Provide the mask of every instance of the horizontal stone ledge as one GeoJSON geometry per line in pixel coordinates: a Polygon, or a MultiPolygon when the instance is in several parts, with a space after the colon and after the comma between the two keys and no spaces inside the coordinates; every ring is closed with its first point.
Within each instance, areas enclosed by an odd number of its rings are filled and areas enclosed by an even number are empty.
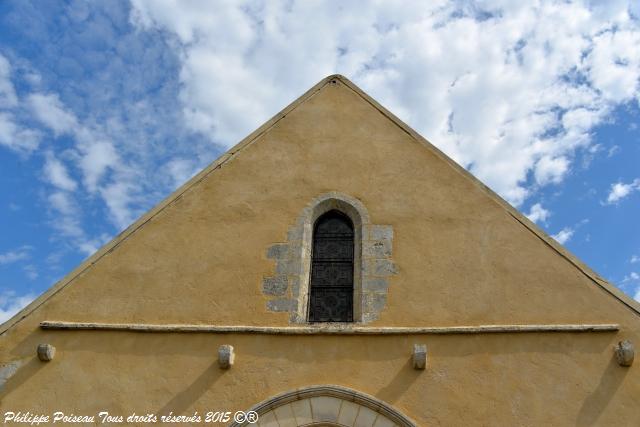
{"type": "Polygon", "coordinates": [[[474,334],[497,333],[520,333],[593,332],[614,332],[619,330],[619,324],[546,324],[502,325],[456,326],[444,327],[370,327],[345,325],[335,326],[319,325],[278,327],[264,326],[235,326],[213,325],[169,324],[109,323],[96,323],[49,321],[44,321],[39,324],[42,329],[53,330],[91,330],[145,332],[183,333],[254,334],[289,335],[405,335],[428,334],[474,334]]]}

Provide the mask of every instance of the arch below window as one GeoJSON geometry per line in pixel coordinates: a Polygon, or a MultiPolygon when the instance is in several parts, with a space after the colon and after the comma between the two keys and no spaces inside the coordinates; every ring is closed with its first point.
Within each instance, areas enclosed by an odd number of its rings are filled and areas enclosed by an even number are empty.
{"type": "MultiPolygon", "coordinates": [[[[287,392],[273,397],[256,405],[249,410],[258,413],[260,425],[301,426],[321,426],[362,427],[385,426],[416,427],[416,423],[404,414],[389,404],[374,397],[346,387],[331,385],[320,385],[307,387],[287,392]]],[[[231,427],[249,426],[254,424],[234,422],[231,427]]]]}

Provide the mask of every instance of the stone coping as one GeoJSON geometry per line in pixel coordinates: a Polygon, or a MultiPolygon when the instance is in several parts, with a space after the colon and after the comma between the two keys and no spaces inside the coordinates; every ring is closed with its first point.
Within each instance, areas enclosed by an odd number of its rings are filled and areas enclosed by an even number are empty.
{"type": "Polygon", "coordinates": [[[356,324],[344,324],[292,326],[263,326],[187,324],[153,324],[131,323],[100,323],[49,321],[41,321],[40,328],[48,330],[93,330],[116,331],[185,333],[190,332],[229,334],[237,333],[242,334],[291,335],[405,335],[428,334],[475,334],[498,333],[540,333],[573,332],[614,332],[620,329],[619,324],[517,324],[495,325],[458,326],[412,327],[374,327],[360,326],[356,324]]]}

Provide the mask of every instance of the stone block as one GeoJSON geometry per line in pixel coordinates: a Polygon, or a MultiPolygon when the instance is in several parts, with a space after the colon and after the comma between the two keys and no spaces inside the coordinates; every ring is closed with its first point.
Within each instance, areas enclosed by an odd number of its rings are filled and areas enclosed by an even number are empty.
{"type": "Polygon", "coordinates": [[[425,344],[414,344],[413,351],[412,362],[413,360],[413,368],[419,370],[423,370],[426,368],[427,358],[427,348],[425,344]]]}
{"type": "Polygon", "coordinates": [[[397,267],[395,263],[389,259],[365,259],[365,274],[372,276],[388,276],[393,275],[398,273],[397,267]]]}
{"type": "Polygon", "coordinates": [[[387,292],[388,288],[388,280],[384,278],[374,277],[364,277],[363,280],[363,284],[362,288],[363,292],[387,292]]]}
{"type": "Polygon", "coordinates": [[[281,296],[285,294],[288,286],[288,281],[287,276],[283,275],[279,275],[274,277],[267,277],[263,279],[263,293],[267,295],[281,296]]]}
{"type": "Polygon", "coordinates": [[[300,284],[300,280],[299,276],[289,276],[288,281],[293,296],[296,297],[299,295],[300,284]]]}
{"type": "Polygon", "coordinates": [[[378,319],[379,317],[379,313],[375,312],[363,312],[362,317],[362,322],[365,323],[369,323],[374,321],[378,319]]]}
{"type": "Polygon", "coordinates": [[[313,421],[311,410],[310,401],[309,399],[302,399],[291,403],[291,407],[297,421],[298,425],[304,425],[311,424],[313,421]]]}
{"type": "Polygon", "coordinates": [[[290,275],[289,274],[293,275],[300,274],[301,265],[299,260],[293,260],[286,259],[282,260],[277,260],[276,265],[276,274],[290,275]]]}
{"type": "Polygon", "coordinates": [[[373,241],[384,240],[391,241],[393,238],[393,230],[392,226],[386,225],[370,225],[369,228],[369,240],[375,240],[373,241]]]}
{"type": "Polygon", "coordinates": [[[341,400],[333,397],[325,396],[318,396],[310,399],[314,422],[331,422],[335,423],[337,421],[341,403],[341,400]]]}
{"type": "Polygon", "coordinates": [[[347,426],[351,426],[353,425],[358,414],[358,411],[360,406],[352,402],[344,400],[341,407],[338,419],[338,424],[347,426]]]}
{"type": "Polygon", "coordinates": [[[235,359],[235,355],[233,346],[229,345],[221,345],[218,349],[218,364],[221,369],[229,369],[234,363],[235,359]]]}
{"type": "Polygon", "coordinates": [[[278,275],[285,275],[289,274],[289,269],[290,261],[287,259],[278,259],[276,262],[276,266],[275,270],[278,275]]]}
{"type": "Polygon", "coordinates": [[[363,293],[364,301],[364,313],[379,313],[386,305],[387,293],[379,293],[369,292],[367,293],[363,293]]]}
{"type": "Polygon", "coordinates": [[[303,227],[299,226],[297,226],[289,228],[288,232],[287,239],[289,242],[298,241],[303,239],[303,227]]]}
{"type": "Polygon", "coordinates": [[[55,347],[49,344],[39,344],[37,348],[37,353],[39,360],[44,361],[50,361],[54,358],[56,351],[55,347]]]}
{"type": "Polygon", "coordinates": [[[290,404],[285,404],[277,407],[273,410],[276,416],[279,426],[280,427],[299,427],[290,404]]]}
{"type": "Polygon", "coordinates": [[[378,415],[378,413],[366,407],[361,406],[357,417],[352,427],[372,427],[378,415]]]}
{"type": "Polygon", "coordinates": [[[289,249],[289,245],[285,243],[278,243],[280,244],[275,244],[269,247],[267,251],[267,258],[272,259],[283,259],[288,257],[289,249]]]}
{"type": "Polygon", "coordinates": [[[390,240],[372,240],[363,242],[363,254],[365,258],[387,258],[391,256],[392,250],[392,244],[390,240]]]}
{"type": "Polygon", "coordinates": [[[259,426],[262,427],[279,427],[279,425],[275,414],[274,411],[268,411],[259,417],[259,426]]]}
{"type": "Polygon", "coordinates": [[[619,342],[615,348],[615,353],[616,359],[619,365],[627,367],[632,365],[634,359],[635,353],[634,345],[629,340],[625,340],[619,342]]]}
{"type": "Polygon", "coordinates": [[[373,426],[374,427],[395,427],[395,424],[389,419],[381,415],[379,415],[376,420],[373,426]]]}
{"type": "Polygon", "coordinates": [[[308,255],[307,250],[308,252],[308,248],[304,245],[297,243],[292,243],[289,248],[288,257],[291,260],[296,260],[300,261],[303,257],[308,255]]]}
{"type": "Polygon", "coordinates": [[[376,259],[375,262],[375,275],[382,276],[397,274],[398,270],[396,264],[390,260],[384,259],[376,259]]]}
{"type": "Polygon", "coordinates": [[[294,300],[288,299],[274,299],[267,302],[267,310],[274,312],[287,312],[295,310],[296,305],[294,300]]]}

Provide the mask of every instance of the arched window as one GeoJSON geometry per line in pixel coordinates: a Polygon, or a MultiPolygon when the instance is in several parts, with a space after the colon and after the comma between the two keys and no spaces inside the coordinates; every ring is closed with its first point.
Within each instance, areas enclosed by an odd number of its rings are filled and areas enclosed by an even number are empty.
{"type": "Polygon", "coordinates": [[[313,236],[309,306],[309,322],[353,322],[354,266],[354,226],[349,217],[337,210],[331,210],[318,218],[313,229],[313,236]]]}
{"type": "Polygon", "coordinates": [[[393,238],[393,229],[391,225],[372,223],[366,208],[360,200],[349,195],[337,192],[329,192],[314,198],[302,209],[294,224],[287,230],[287,243],[274,243],[267,249],[266,258],[275,260],[275,276],[263,276],[263,293],[268,299],[266,303],[267,310],[273,312],[289,312],[289,322],[299,324],[307,324],[311,322],[351,322],[355,324],[366,324],[378,319],[386,304],[390,276],[397,274],[397,267],[392,258],[393,238]]]}

